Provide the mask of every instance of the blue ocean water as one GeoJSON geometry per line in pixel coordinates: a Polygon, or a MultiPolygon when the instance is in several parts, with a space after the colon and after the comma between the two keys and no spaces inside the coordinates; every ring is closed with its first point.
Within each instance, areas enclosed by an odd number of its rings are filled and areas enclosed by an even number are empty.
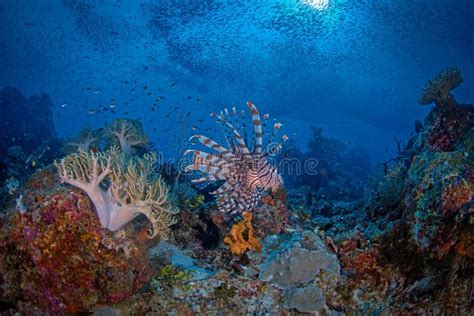
{"type": "Polygon", "coordinates": [[[289,315],[295,313],[326,315],[473,315],[474,243],[474,0],[0,0],[0,315],[225,315],[289,315]]]}
{"type": "Polygon", "coordinates": [[[350,145],[362,145],[368,149],[374,162],[385,161],[395,153],[394,135],[404,142],[412,132],[414,119],[422,120],[429,109],[417,103],[420,91],[426,81],[443,68],[450,66],[462,67],[465,83],[454,92],[460,101],[473,99],[473,4],[471,0],[398,1],[286,0],[264,1],[72,1],[6,1],[0,2],[0,86],[16,86],[27,95],[47,92],[52,98],[55,125],[59,136],[71,136],[85,126],[98,127],[118,116],[142,120],[145,129],[158,148],[171,157],[176,156],[175,145],[192,134],[191,126],[207,127],[214,123],[206,118],[209,113],[233,105],[241,107],[249,100],[282,121],[289,136],[305,149],[311,125],[322,127],[325,134],[342,140],[350,145]],[[181,116],[188,113],[184,128],[180,127],[181,116]],[[113,106],[115,114],[103,109],[113,106]]]}

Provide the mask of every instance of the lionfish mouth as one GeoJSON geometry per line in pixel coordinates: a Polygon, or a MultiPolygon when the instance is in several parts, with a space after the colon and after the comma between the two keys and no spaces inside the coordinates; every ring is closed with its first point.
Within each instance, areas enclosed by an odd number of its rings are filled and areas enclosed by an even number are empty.
{"type": "MultiPolygon", "coordinates": [[[[257,206],[264,191],[259,187],[263,183],[267,183],[272,192],[276,192],[283,184],[282,178],[271,165],[268,160],[268,154],[265,150],[269,144],[274,144],[274,139],[281,127],[281,123],[274,123],[271,138],[266,146],[263,145],[263,137],[269,115],[265,114],[262,121],[258,110],[252,102],[246,102],[251,114],[252,130],[251,140],[247,139],[247,129],[245,121],[245,111],[241,111],[240,116],[234,106],[230,111],[226,108],[218,114],[211,114],[223,128],[228,147],[223,146],[210,138],[200,135],[195,135],[190,138],[195,138],[203,145],[210,149],[212,153],[195,150],[186,150],[185,154],[193,153],[193,163],[186,167],[186,171],[199,171],[208,175],[192,181],[196,183],[224,180],[223,184],[211,194],[217,195],[218,206],[221,211],[234,213],[239,212],[250,211],[257,206]],[[252,144],[251,148],[246,144],[252,144]],[[255,168],[248,166],[260,166],[255,168]]],[[[289,138],[284,134],[276,145],[280,146],[289,138]]]]}

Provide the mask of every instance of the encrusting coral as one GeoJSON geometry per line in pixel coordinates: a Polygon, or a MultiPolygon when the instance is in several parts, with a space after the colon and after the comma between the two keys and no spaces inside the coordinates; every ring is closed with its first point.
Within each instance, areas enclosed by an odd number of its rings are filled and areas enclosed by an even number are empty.
{"type": "Polygon", "coordinates": [[[246,251],[251,250],[261,251],[262,247],[259,241],[254,235],[254,230],[251,223],[252,219],[252,213],[246,211],[243,215],[243,220],[235,224],[231,229],[230,233],[230,237],[225,237],[223,242],[230,247],[231,252],[235,255],[243,255],[246,251]]]}
{"type": "Polygon", "coordinates": [[[158,235],[166,240],[170,230],[169,227],[176,222],[173,216],[176,212],[172,208],[168,200],[168,191],[165,183],[154,172],[156,161],[156,154],[145,154],[143,158],[135,157],[126,157],[124,153],[118,153],[116,147],[107,152],[89,153],[82,151],[70,155],[55,163],[58,170],[61,181],[72,185],[86,192],[95,206],[101,225],[112,231],[119,230],[140,214],[144,214],[152,223],[153,229],[149,237],[152,238],[158,235]]]}
{"type": "Polygon", "coordinates": [[[123,153],[126,155],[132,154],[137,147],[145,147],[148,145],[149,141],[146,135],[143,130],[141,123],[139,121],[128,119],[115,119],[106,129],[106,134],[108,138],[111,145],[119,145],[123,153]]]}
{"type": "Polygon", "coordinates": [[[455,67],[453,68],[448,68],[438,74],[434,79],[430,80],[427,84],[423,89],[419,100],[420,104],[427,105],[433,102],[442,107],[448,107],[454,104],[454,98],[450,95],[450,91],[460,85],[463,81],[460,68],[455,67]]]}

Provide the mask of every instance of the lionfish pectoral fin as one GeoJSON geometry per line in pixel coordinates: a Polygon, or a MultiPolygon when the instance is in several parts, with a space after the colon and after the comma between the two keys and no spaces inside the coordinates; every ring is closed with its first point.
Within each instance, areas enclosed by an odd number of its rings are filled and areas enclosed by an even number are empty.
{"type": "Polygon", "coordinates": [[[232,185],[228,182],[226,180],[220,187],[214,191],[211,192],[211,194],[218,195],[218,194],[222,194],[232,189],[232,185]]]}
{"type": "Polygon", "coordinates": [[[226,163],[226,160],[222,158],[216,156],[202,151],[196,150],[186,150],[183,154],[187,155],[191,153],[193,154],[195,159],[198,158],[202,159],[204,161],[212,166],[220,166],[226,163]]]}
{"type": "Polygon", "coordinates": [[[216,151],[221,155],[223,159],[230,159],[234,157],[233,153],[229,151],[224,147],[213,140],[205,136],[201,135],[194,135],[190,137],[190,140],[197,138],[200,143],[209,148],[216,151]]]}

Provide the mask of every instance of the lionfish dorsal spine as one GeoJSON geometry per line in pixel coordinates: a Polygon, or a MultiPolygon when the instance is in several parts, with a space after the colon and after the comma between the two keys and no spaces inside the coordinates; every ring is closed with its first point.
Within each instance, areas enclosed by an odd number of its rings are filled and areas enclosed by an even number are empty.
{"type": "Polygon", "coordinates": [[[256,154],[260,154],[262,151],[262,138],[263,134],[262,129],[262,125],[258,109],[256,107],[253,103],[249,101],[247,104],[251,112],[254,135],[254,140],[255,144],[254,151],[256,154]]]}
{"type": "Polygon", "coordinates": [[[227,121],[223,115],[217,115],[217,117],[224,125],[228,127],[233,134],[235,140],[237,144],[236,145],[237,149],[239,149],[243,154],[245,158],[250,158],[250,153],[248,148],[244,140],[240,134],[237,130],[232,124],[227,121]]]}
{"type": "Polygon", "coordinates": [[[241,114],[240,112],[241,118],[243,123],[242,124],[243,136],[245,141],[248,142],[247,127],[245,117],[245,111],[243,110],[241,110],[241,114]]]}

